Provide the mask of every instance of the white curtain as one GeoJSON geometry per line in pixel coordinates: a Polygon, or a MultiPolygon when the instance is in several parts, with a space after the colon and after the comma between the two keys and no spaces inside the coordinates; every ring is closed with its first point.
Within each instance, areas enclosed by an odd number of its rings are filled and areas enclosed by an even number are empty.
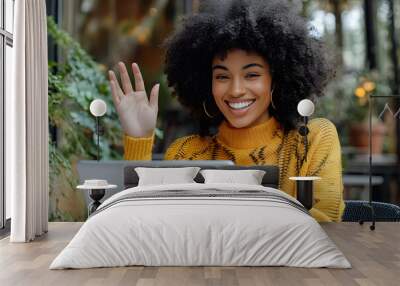
{"type": "Polygon", "coordinates": [[[16,0],[15,4],[14,33],[14,51],[13,94],[6,99],[7,110],[6,115],[6,187],[11,189],[11,231],[10,242],[27,242],[32,240],[46,232],[48,228],[48,113],[48,84],[47,51],[47,33],[45,0],[16,0]]]}

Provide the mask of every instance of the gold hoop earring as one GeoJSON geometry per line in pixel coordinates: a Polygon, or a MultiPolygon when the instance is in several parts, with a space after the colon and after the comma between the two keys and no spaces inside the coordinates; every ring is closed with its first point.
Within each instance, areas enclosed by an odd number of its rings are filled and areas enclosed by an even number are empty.
{"type": "Polygon", "coordinates": [[[273,102],[273,93],[274,89],[272,89],[270,93],[270,96],[271,100],[270,98],[271,104],[273,109],[277,109],[276,108],[273,102]]]}
{"type": "Polygon", "coordinates": [[[207,117],[211,118],[215,117],[211,115],[207,112],[205,105],[205,101],[202,102],[204,103],[202,103],[204,111],[207,117]]]}

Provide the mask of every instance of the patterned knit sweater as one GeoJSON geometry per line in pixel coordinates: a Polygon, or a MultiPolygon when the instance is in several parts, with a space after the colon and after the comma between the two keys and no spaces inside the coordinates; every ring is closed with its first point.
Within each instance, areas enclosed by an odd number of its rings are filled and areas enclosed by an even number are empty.
{"type": "MultiPolygon", "coordinates": [[[[335,126],[327,119],[319,118],[311,120],[308,126],[310,131],[308,135],[308,151],[307,158],[304,158],[304,141],[296,129],[284,134],[282,127],[275,118],[271,117],[268,121],[252,127],[239,129],[231,127],[225,121],[220,125],[217,134],[213,136],[201,137],[197,135],[192,135],[179,138],[170,145],[165,154],[165,160],[231,160],[237,165],[277,165],[280,171],[279,188],[290,195],[295,197],[295,182],[288,178],[292,176],[320,176],[321,180],[314,181],[314,194],[315,202],[314,206],[310,211],[313,217],[320,221],[340,221],[344,209],[340,143],[335,126]]],[[[124,160],[151,160],[154,135],[147,138],[135,138],[125,135],[124,140],[124,160]]]]}

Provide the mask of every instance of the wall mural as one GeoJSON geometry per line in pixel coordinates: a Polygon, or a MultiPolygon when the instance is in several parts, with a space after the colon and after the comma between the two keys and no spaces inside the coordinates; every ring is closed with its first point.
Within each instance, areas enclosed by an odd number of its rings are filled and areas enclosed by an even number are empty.
{"type": "MultiPolygon", "coordinates": [[[[62,3],[60,25],[52,17],[48,18],[49,40],[59,48],[58,56],[49,60],[49,90],[50,152],[50,221],[81,221],[87,217],[87,194],[76,190],[79,180],[77,165],[80,160],[97,160],[97,141],[101,160],[123,160],[123,131],[112,99],[107,70],[117,71],[119,60],[128,64],[135,62],[139,64],[148,92],[156,83],[160,83],[159,105],[152,159],[162,159],[167,148],[176,138],[196,133],[196,126],[187,110],[180,105],[169,88],[163,71],[165,51],[162,44],[180,24],[180,20],[187,14],[197,12],[200,1],[132,1],[128,0],[110,1],[96,1],[79,0],[62,3]],[[88,108],[94,99],[103,99],[107,106],[107,113],[98,120],[102,131],[99,141],[96,135],[96,121],[88,108]]],[[[312,33],[326,41],[338,63],[336,76],[324,91],[325,96],[317,100],[314,117],[326,117],[335,124],[341,141],[343,170],[350,173],[368,153],[368,98],[372,95],[388,96],[395,94],[388,36],[390,32],[388,8],[386,1],[382,1],[377,11],[377,19],[379,26],[377,33],[377,67],[371,69],[367,60],[368,50],[365,44],[366,33],[364,25],[363,1],[346,1],[345,5],[336,5],[323,1],[309,0],[295,6],[299,13],[306,17],[313,28],[312,33]]],[[[376,100],[373,109],[373,153],[390,165],[389,169],[395,166],[393,162],[396,151],[396,120],[400,118],[400,105],[394,100],[376,100]]],[[[377,174],[385,178],[383,186],[389,190],[381,197],[375,194],[375,199],[388,202],[400,202],[400,195],[395,190],[397,181],[389,176],[377,174]]],[[[345,183],[345,197],[357,199],[366,199],[365,192],[345,183]]],[[[212,106],[206,104],[208,113],[213,114],[212,106]]],[[[224,150],[229,158],[229,150],[224,150]]],[[[129,78],[134,82],[132,73],[129,78]]]]}

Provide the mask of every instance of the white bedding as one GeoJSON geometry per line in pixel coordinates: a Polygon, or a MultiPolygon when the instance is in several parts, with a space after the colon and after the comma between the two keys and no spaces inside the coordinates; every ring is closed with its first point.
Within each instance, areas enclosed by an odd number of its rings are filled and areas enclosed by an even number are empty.
{"type": "Polygon", "coordinates": [[[99,207],[98,212],[87,220],[72,240],[50,265],[50,269],[103,267],[135,265],[156,266],[211,266],[278,266],[351,268],[350,264],[316,221],[308,214],[297,207],[279,200],[248,197],[194,197],[186,196],[123,200],[121,198],[147,191],[187,190],[207,193],[207,188],[219,191],[262,190],[273,196],[289,199],[291,202],[299,204],[295,199],[276,189],[261,186],[232,184],[205,184],[191,183],[185,184],[150,186],[140,186],[125,190],[109,198],[99,207]]]}

